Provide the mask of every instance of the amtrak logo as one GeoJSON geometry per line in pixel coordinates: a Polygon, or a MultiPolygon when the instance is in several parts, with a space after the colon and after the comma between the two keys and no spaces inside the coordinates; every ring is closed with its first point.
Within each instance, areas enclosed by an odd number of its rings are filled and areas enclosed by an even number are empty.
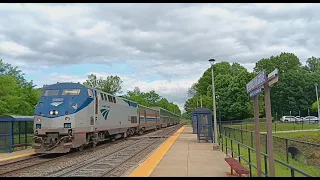
{"type": "Polygon", "coordinates": [[[78,108],[77,102],[76,105],[72,106],[75,110],[76,109],[78,108]]]}
{"type": "Polygon", "coordinates": [[[103,116],[106,121],[110,110],[108,110],[103,108],[99,111],[102,113],[102,117],[103,116]]]}
{"type": "Polygon", "coordinates": [[[64,102],[52,102],[51,104],[52,106],[56,106],[56,107],[63,103],[64,102]]]}

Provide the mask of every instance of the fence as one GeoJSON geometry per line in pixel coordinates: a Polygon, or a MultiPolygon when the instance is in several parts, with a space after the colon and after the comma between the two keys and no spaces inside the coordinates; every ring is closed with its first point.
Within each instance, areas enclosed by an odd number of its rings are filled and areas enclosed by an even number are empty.
{"type": "MultiPolygon", "coordinates": [[[[306,121],[300,122],[284,122],[274,121],[272,125],[273,129],[273,132],[275,132],[293,130],[297,130],[316,129],[320,129],[320,125],[318,124],[306,121]]],[[[253,121],[248,121],[239,120],[235,121],[222,121],[221,123],[222,125],[238,129],[250,131],[254,131],[255,126],[253,121]]],[[[259,120],[259,121],[261,132],[266,132],[266,123],[265,119],[263,120],[259,120]]]]}
{"type": "MultiPolygon", "coordinates": [[[[276,176],[289,176],[293,177],[298,176],[305,176],[309,177],[316,176],[320,177],[320,159],[319,155],[320,151],[320,145],[286,138],[277,137],[273,137],[274,144],[274,148],[276,168],[281,169],[281,170],[276,171],[276,176]]],[[[232,156],[232,157],[237,156],[240,162],[244,161],[249,168],[251,177],[253,175],[252,168],[257,168],[252,162],[256,162],[255,139],[256,138],[253,131],[247,131],[223,126],[221,127],[220,140],[219,142],[222,149],[227,154],[229,150],[232,156]]],[[[267,152],[267,141],[266,134],[260,134],[260,143],[262,159],[262,174],[268,177],[267,152]]]]}

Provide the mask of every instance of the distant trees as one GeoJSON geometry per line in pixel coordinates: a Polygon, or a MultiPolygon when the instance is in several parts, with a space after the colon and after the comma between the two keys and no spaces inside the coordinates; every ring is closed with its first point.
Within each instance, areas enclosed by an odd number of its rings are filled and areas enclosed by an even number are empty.
{"type": "Polygon", "coordinates": [[[135,87],[133,91],[128,91],[127,94],[123,95],[122,97],[123,97],[136,102],[139,104],[149,107],[153,107],[157,106],[167,110],[169,111],[180,115],[181,113],[180,109],[179,109],[178,105],[174,104],[175,103],[170,102],[165,98],[164,98],[159,95],[153,90],[145,93],[140,91],[141,90],[137,87],[135,87]]]}
{"type": "MultiPolygon", "coordinates": [[[[139,104],[149,107],[158,106],[175,113],[177,114],[181,114],[179,107],[175,104],[171,102],[157,94],[154,90],[152,90],[148,92],[141,92],[139,88],[135,87],[133,91],[129,91],[124,95],[121,96],[123,97],[136,102],[139,104]]],[[[122,80],[117,76],[108,76],[105,80],[101,77],[98,79],[96,75],[92,74],[90,75],[89,75],[87,80],[83,84],[89,87],[93,87],[114,95],[117,93],[121,93],[121,86],[122,80]]]]}
{"type": "Polygon", "coordinates": [[[36,105],[41,93],[41,89],[35,88],[32,81],[28,81],[24,79],[22,71],[17,68],[19,67],[14,67],[9,64],[5,63],[0,58],[0,115],[33,115],[34,111],[34,106],[36,105]]]}
{"type": "MultiPolygon", "coordinates": [[[[34,111],[34,108],[38,101],[42,92],[42,88],[36,88],[32,81],[28,81],[24,79],[24,75],[21,70],[18,69],[18,67],[14,67],[9,64],[5,63],[0,58],[0,115],[33,115],[34,111]]],[[[179,107],[175,104],[160,96],[155,91],[145,92],[147,93],[141,92],[137,86],[133,91],[128,92],[123,96],[138,103],[145,106],[159,106],[177,114],[181,114],[179,107]]],[[[103,77],[97,78],[96,74],[90,74],[87,79],[83,84],[89,87],[94,87],[103,91],[114,95],[117,93],[121,93],[121,86],[122,80],[117,76],[109,76],[104,79],[103,77]]]]}
{"type": "MultiPolygon", "coordinates": [[[[292,53],[286,53],[284,52],[279,55],[264,58],[257,62],[253,73],[248,72],[244,67],[237,63],[220,62],[214,65],[215,87],[216,95],[220,96],[222,120],[245,119],[253,116],[252,102],[246,92],[246,84],[260,72],[263,70],[267,73],[272,72],[275,68],[279,68],[279,81],[271,90],[271,95],[272,113],[274,117],[277,112],[278,118],[282,115],[288,115],[291,110],[292,115],[298,115],[300,110],[302,115],[307,115],[308,110],[317,111],[316,98],[314,83],[320,84],[320,58],[316,58],[314,57],[308,58],[306,65],[302,66],[298,57],[292,53]]],[[[185,107],[195,107],[200,95],[202,95],[203,101],[203,105],[211,109],[212,109],[212,93],[210,93],[211,89],[211,77],[210,68],[208,68],[200,79],[190,88],[189,93],[192,96],[185,102],[185,107]]],[[[263,95],[260,95],[260,115],[264,116],[264,106],[263,95]]]]}
{"type": "Polygon", "coordinates": [[[121,93],[121,86],[122,80],[117,76],[109,76],[105,79],[104,80],[101,76],[98,80],[97,75],[91,74],[89,76],[88,74],[88,79],[83,84],[88,87],[96,88],[100,90],[114,95],[117,93],[121,93]]]}

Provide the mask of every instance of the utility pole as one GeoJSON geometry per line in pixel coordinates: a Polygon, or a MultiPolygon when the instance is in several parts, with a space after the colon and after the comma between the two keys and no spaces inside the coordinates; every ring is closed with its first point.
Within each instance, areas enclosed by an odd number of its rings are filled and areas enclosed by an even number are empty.
{"type": "Polygon", "coordinates": [[[258,96],[255,96],[254,99],[254,113],[255,129],[255,133],[256,139],[255,143],[256,149],[257,169],[258,178],[259,176],[260,178],[262,174],[261,167],[261,158],[260,141],[260,133],[259,116],[259,107],[258,96]]]}
{"type": "MultiPolygon", "coordinates": [[[[272,124],[271,109],[270,94],[270,90],[269,83],[267,82],[265,83],[264,84],[264,88],[265,94],[264,92],[265,100],[265,109],[266,113],[267,131],[267,145],[268,145],[267,149],[268,153],[269,169],[269,177],[275,177],[274,157],[273,145],[272,128],[272,124]]],[[[291,110],[290,113],[291,115],[291,110]]]]}

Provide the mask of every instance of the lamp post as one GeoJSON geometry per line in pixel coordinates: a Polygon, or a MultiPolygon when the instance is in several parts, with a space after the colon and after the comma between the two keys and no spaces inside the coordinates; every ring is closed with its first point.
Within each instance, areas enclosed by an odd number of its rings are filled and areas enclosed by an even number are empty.
{"type": "Polygon", "coordinates": [[[316,95],[317,99],[318,113],[318,121],[320,118],[320,109],[319,105],[318,92],[317,88],[318,84],[319,83],[315,83],[316,95]]]}
{"type": "Polygon", "coordinates": [[[217,96],[218,102],[219,116],[219,132],[221,135],[221,111],[220,100],[220,96],[219,95],[217,96]]]}
{"type": "Polygon", "coordinates": [[[214,80],[213,67],[215,60],[216,59],[211,59],[207,60],[209,61],[211,65],[212,79],[212,89],[213,105],[213,110],[214,126],[214,143],[217,143],[218,140],[217,135],[217,126],[216,111],[215,99],[215,95],[214,80]]]}

